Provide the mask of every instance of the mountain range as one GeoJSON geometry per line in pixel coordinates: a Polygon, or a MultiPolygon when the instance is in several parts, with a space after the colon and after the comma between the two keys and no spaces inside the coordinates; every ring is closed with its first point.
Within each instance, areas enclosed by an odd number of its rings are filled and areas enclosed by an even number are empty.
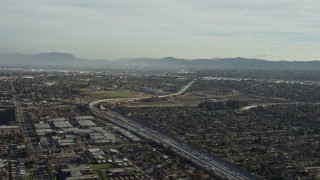
{"type": "Polygon", "coordinates": [[[84,59],[78,58],[71,54],[67,53],[63,53],[51,52],[52,53],[29,54],[0,54],[0,67],[14,67],[49,68],[63,68],[67,69],[69,68],[100,69],[121,68],[128,69],[151,70],[195,70],[218,69],[249,69],[284,70],[320,70],[320,61],[272,61],[256,59],[234,58],[199,59],[190,60],[186,59],[180,59],[172,57],[168,57],[159,59],[145,58],[137,58],[113,60],[91,59],[84,59]]]}

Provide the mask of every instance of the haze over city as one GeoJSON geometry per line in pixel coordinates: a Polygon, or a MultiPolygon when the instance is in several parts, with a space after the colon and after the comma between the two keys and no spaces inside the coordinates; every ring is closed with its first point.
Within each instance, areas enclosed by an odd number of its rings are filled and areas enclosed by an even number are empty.
{"type": "Polygon", "coordinates": [[[0,0],[0,179],[14,180],[166,180],[320,180],[320,1],[310,0],[88,0],[0,0]]]}
{"type": "Polygon", "coordinates": [[[81,1],[75,0],[63,1],[36,0],[24,1],[0,0],[0,53],[22,53],[29,54],[54,51],[72,53],[78,57],[92,59],[113,59],[142,57],[157,58],[170,56],[189,59],[202,58],[215,58],[238,57],[277,60],[320,60],[320,26],[319,22],[320,16],[319,12],[320,2],[315,0],[300,1],[296,0],[214,0],[205,0],[201,1],[193,0],[164,0],[160,1],[140,0],[85,0],[81,1]]]}

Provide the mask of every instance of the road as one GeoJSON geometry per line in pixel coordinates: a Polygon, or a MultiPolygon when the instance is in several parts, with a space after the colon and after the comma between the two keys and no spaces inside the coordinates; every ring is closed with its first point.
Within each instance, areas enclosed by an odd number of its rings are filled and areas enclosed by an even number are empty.
{"type": "MultiPolygon", "coordinates": [[[[207,153],[200,149],[186,143],[185,143],[177,138],[168,135],[155,129],[154,129],[140,121],[131,119],[111,110],[103,111],[98,108],[98,104],[107,101],[112,101],[115,99],[107,99],[103,100],[95,101],[89,104],[89,107],[93,113],[97,116],[101,118],[109,121],[116,125],[126,129],[139,135],[145,138],[168,147],[177,154],[185,158],[190,160],[207,171],[213,174],[220,179],[233,179],[237,180],[254,179],[258,179],[247,172],[241,170],[235,166],[230,163],[225,161],[218,157],[214,155],[207,153]]],[[[184,93],[197,79],[194,79],[180,90],[176,93],[168,95],[157,96],[160,98],[162,98],[174,96],[178,96],[184,93]]],[[[135,98],[127,99],[127,101],[133,101],[145,99],[151,97],[146,97],[144,98],[135,98]]]]}
{"type": "Polygon", "coordinates": [[[162,95],[157,97],[162,98],[173,97],[182,95],[185,91],[189,89],[191,85],[195,83],[197,79],[193,79],[192,81],[187,84],[187,85],[182,88],[176,93],[171,94],[167,95],[162,95]]]}
{"type": "Polygon", "coordinates": [[[50,180],[51,178],[47,172],[46,168],[46,164],[42,157],[40,156],[39,151],[37,148],[38,147],[38,143],[34,137],[35,137],[30,120],[26,119],[24,115],[24,110],[22,106],[21,108],[20,102],[20,98],[18,97],[14,88],[15,87],[13,83],[18,78],[15,78],[12,82],[11,90],[13,95],[12,99],[17,113],[17,118],[19,122],[21,130],[21,132],[24,137],[25,142],[27,151],[31,159],[35,162],[34,164],[34,168],[32,174],[33,178],[41,180],[50,180]]]}
{"type": "Polygon", "coordinates": [[[285,102],[281,103],[259,103],[246,106],[240,109],[243,110],[247,110],[258,107],[259,106],[264,107],[276,105],[320,105],[320,103],[316,103],[304,102],[285,102]]]}

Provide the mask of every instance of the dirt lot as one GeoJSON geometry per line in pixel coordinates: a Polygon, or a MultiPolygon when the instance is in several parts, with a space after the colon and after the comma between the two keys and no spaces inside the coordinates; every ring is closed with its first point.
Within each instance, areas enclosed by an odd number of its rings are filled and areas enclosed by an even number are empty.
{"type": "Polygon", "coordinates": [[[210,99],[214,99],[218,101],[237,100],[246,101],[250,103],[250,105],[255,105],[271,103],[284,103],[289,102],[283,99],[268,98],[259,96],[256,96],[244,94],[232,93],[210,92],[211,93],[205,92],[195,92],[191,93],[187,93],[181,96],[177,97],[171,97],[171,98],[155,100],[147,102],[140,102],[142,101],[132,102],[126,105],[132,107],[151,107],[160,106],[158,107],[165,106],[196,106],[202,101],[210,99]]]}

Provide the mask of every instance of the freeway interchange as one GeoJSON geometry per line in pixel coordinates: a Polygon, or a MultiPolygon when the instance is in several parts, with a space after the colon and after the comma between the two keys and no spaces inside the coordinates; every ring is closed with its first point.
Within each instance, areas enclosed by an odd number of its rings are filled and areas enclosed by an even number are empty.
{"type": "MultiPolygon", "coordinates": [[[[241,170],[232,164],[223,160],[217,156],[207,153],[200,149],[184,142],[177,138],[170,136],[151,127],[140,121],[129,118],[115,111],[107,110],[103,111],[98,108],[98,105],[103,102],[116,100],[114,99],[107,99],[91,102],[89,105],[90,110],[97,116],[103,119],[107,120],[116,125],[126,129],[146,139],[150,140],[154,142],[170,148],[173,152],[182,157],[191,161],[198,166],[205,170],[211,174],[216,178],[221,179],[234,179],[238,180],[253,179],[258,179],[247,172],[241,170]]],[[[159,98],[164,98],[169,97],[178,96],[184,93],[197,79],[193,79],[193,80],[176,93],[168,95],[157,96],[159,98]]],[[[151,97],[147,97],[143,98],[134,98],[126,99],[127,102],[131,101],[135,101],[145,99],[151,97]]]]}

